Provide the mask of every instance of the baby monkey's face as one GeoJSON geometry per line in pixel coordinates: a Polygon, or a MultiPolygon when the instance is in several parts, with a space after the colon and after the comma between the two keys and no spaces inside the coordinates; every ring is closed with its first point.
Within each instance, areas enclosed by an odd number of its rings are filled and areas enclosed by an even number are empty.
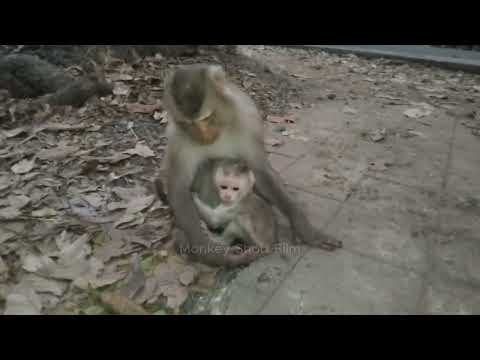
{"type": "Polygon", "coordinates": [[[216,172],[214,180],[215,181],[215,185],[222,203],[226,205],[231,205],[237,203],[246,196],[253,186],[253,176],[251,176],[249,172],[237,173],[224,168],[219,168],[216,172]]]}

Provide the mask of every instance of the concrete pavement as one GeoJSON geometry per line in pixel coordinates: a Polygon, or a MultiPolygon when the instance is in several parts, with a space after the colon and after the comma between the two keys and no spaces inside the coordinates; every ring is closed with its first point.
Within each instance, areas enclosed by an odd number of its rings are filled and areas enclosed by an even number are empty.
{"type": "MultiPolygon", "coordinates": [[[[235,280],[223,290],[211,313],[226,314],[472,314],[480,312],[480,192],[480,140],[444,110],[436,108],[431,126],[425,126],[403,116],[404,106],[385,107],[379,116],[369,104],[359,101],[350,105],[359,111],[355,116],[345,114],[343,102],[329,101],[300,113],[297,126],[310,141],[290,140],[281,147],[270,148],[272,162],[293,194],[306,210],[316,226],[344,241],[345,249],[332,253],[310,248],[292,248],[290,259],[286,261],[275,254],[259,261],[240,272],[235,280]],[[371,142],[362,135],[362,128],[389,128],[384,142],[371,142]],[[415,129],[421,136],[400,136],[403,132],[415,129]]],[[[288,228],[283,218],[283,236],[287,236],[288,228]]],[[[275,125],[270,125],[269,136],[275,136],[275,125]]]]}
{"type": "Polygon", "coordinates": [[[457,49],[445,48],[440,48],[424,45],[294,45],[294,47],[317,49],[337,54],[346,54],[351,53],[367,57],[379,57],[404,60],[424,63],[455,70],[459,70],[467,72],[480,73],[480,52],[457,49]]]}

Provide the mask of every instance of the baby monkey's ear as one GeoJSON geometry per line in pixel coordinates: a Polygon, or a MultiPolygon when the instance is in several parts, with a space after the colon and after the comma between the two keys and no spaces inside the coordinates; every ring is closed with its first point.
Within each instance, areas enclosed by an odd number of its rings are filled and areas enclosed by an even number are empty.
{"type": "Polygon", "coordinates": [[[254,174],[253,171],[249,171],[249,178],[251,186],[252,186],[252,188],[255,183],[256,179],[254,174]]]}
{"type": "Polygon", "coordinates": [[[235,163],[234,168],[237,174],[244,174],[248,172],[249,172],[249,168],[247,162],[243,160],[236,160],[236,165],[235,163]]]}

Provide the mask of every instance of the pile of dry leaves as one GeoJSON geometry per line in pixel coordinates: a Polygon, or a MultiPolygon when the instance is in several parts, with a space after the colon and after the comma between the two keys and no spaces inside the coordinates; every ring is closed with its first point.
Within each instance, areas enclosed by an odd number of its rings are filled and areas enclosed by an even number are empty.
{"type": "Polygon", "coordinates": [[[165,58],[161,56],[149,57],[131,65],[113,57],[107,60],[104,69],[106,79],[114,85],[113,95],[99,99],[93,99],[80,109],[46,106],[40,110],[30,107],[31,100],[14,100],[3,91],[0,95],[0,312],[7,314],[152,314],[179,313],[191,292],[205,292],[214,285],[217,270],[203,265],[190,263],[176,255],[172,248],[171,230],[172,218],[168,208],[157,199],[150,188],[151,181],[160,165],[166,143],[164,132],[167,121],[161,100],[165,75],[180,63],[207,62],[223,62],[232,78],[252,95],[265,112],[281,113],[288,97],[295,91],[288,83],[238,57],[227,55],[221,59],[206,54],[195,58],[165,58]]]}

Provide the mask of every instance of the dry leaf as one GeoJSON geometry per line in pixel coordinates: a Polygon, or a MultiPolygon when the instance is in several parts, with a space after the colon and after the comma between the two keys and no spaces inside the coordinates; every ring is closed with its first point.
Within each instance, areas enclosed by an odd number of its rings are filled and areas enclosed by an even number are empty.
{"type": "Polygon", "coordinates": [[[154,120],[158,121],[159,120],[160,120],[160,124],[164,124],[168,122],[167,112],[165,111],[161,111],[163,112],[155,112],[153,115],[154,120]]]}
{"type": "Polygon", "coordinates": [[[140,214],[126,213],[118,220],[113,225],[115,228],[124,229],[142,224],[144,223],[144,217],[140,214]]]}
{"type": "Polygon", "coordinates": [[[131,156],[127,154],[121,153],[116,153],[116,154],[106,157],[102,157],[90,158],[87,160],[94,160],[99,162],[100,163],[104,163],[115,164],[126,159],[130,158],[131,156]]]}
{"type": "Polygon", "coordinates": [[[198,272],[195,268],[191,266],[187,266],[181,274],[180,273],[179,279],[180,283],[186,286],[187,286],[193,283],[198,273],[198,272]]]}
{"type": "Polygon", "coordinates": [[[59,255],[59,262],[69,265],[67,264],[71,263],[76,260],[82,260],[86,258],[91,252],[91,248],[87,243],[90,238],[90,234],[84,234],[78,238],[78,239],[71,243],[65,243],[64,247],[61,248],[59,255]]]}
{"type": "Polygon", "coordinates": [[[353,115],[357,113],[357,110],[354,109],[350,107],[346,106],[343,109],[343,111],[344,113],[353,115]]]}
{"type": "Polygon", "coordinates": [[[5,176],[0,176],[0,191],[2,191],[8,188],[14,183],[14,179],[11,177],[7,175],[5,176]]]}
{"type": "Polygon", "coordinates": [[[23,277],[22,282],[27,284],[38,293],[50,293],[57,296],[62,296],[65,292],[67,288],[67,284],[64,282],[56,280],[46,279],[42,277],[32,274],[28,274],[23,277]]]}
{"type": "Polygon", "coordinates": [[[137,143],[135,147],[135,148],[124,151],[125,154],[136,155],[143,156],[141,157],[147,158],[155,156],[155,153],[146,145],[141,143],[137,143]]]}
{"type": "Polygon", "coordinates": [[[432,111],[424,109],[412,108],[413,109],[409,109],[404,112],[404,115],[410,118],[412,118],[417,119],[422,117],[429,116],[432,112],[432,111]]]}
{"type": "Polygon", "coordinates": [[[129,298],[129,299],[133,299],[137,295],[141,289],[145,287],[146,279],[145,274],[142,268],[139,256],[135,254],[132,260],[132,270],[128,278],[124,287],[121,291],[121,294],[129,298]]]}
{"type": "MultiPolygon", "coordinates": [[[[0,244],[1,244],[10,240],[14,238],[15,236],[15,234],[10,232],[6,232],[2,229],[0,232],[0,244]]],[[[1,214],[0,217],[1,219],[1,214]]]]}
{"type": "Polygon", "coordinates": [[[19,127],[21,128],[18,128],[10,130],[6,130],[2,131],[2,134],[7,138],[12,138],[17,136],[27,131],[26,130],[24,127],[19,127]]]}
{"type": "Polygon", "coordinates": [[[25,159],[13,165],[11,169],[13,173],[18,174],[24,174],[29,172],[34,168],[35,164],[35,157],[31,160],[25,159]]]}
{"type": "Polygon", "coordinates": [[[293,73],[292,75],[291,73],[291,76],[299,79],[303,81],[309,78],[309,77],[303,74],[297,74],[293,73]]]}
{"type": "Polygon", "coordinates": [[[382,172],[383,171],[387,170],[391,164],[388,164],[382,161],[376,161],[378,162],[373,162],[369,164],[369,170],[382,172]]]}
{"type": "Polygon", "coordinates": [[[448,95],[444,94],[428,94],[428,97],[438,99],[443,99],[441,100],[448,99],[448,95]]]}
{"type": "Polygon", "coordinates": [[[130,103],[126,105],[126,107],[129,112],[136,113],[149,114],[154,112],[162,108],[162,105],[159,101],[159,103],[149,105],[137,103],[130,103]]]}
{"type": "Polygon", "coordinates": [[[58,249],[62,249],[70,243],[72,239],[73,235],[72,233],[69,233],[65,230],[55,238],[55,244],[56,244],[58,249]]]}
{"type": "Polygon", "coordinates": [[[120,74],[112,74],[108,76],[109,80],[113,82],[124,81],[129,81],[133,80],[133,76],[126,74],[118,73],[120,74]]]}
{"type": "Polygon", "coordinates": [[[117,294],[107,292],[100,295],[100,298],[103,304],[111,308],[112,312],[122,315],[150,315],[139,305],[138,305],[127,297],[117,294]]]}
{"type": "Polygon", "coordinates": [[[38,152],[38,158],[42,160],[60,160],[64,159],[79,150],[79,146],[67,146],[63,144],[51,149],[44,149],[38,152]]]}
{"type": "Polygon", "coordinates": [[[413,106],[422,108],[426,110],[428,110],[432,112],[435,110],[435,107],[425,102],[409,102],[409,104],[413,106]]]}
{"type": "Polygon", "coordinates": [[[41,256],[34,255],[30,254],[31,255],[28,255],[23,259],[22,266],[24,270],[35,273],[40,271],[44,268],[49,267],[54,265],[54,261],[48,257],[43,255],[41,256]]]}
{"type": "Polygon", "coordinates": [[[130,92],[130,87],[122,83],[115,83],[114,89],[113,90],[113,94],[119,96],[125,96],[129,94],[130,92]]]}
{"type": "Polygon", "coordinates": [[[0,279],[2,275],[8,273],[8,268],[6,264],[0,256],[0,279]]]}
{"type": "Polygon", "coordinates": [[[284,142],[282,140],[270,137],[264,139],[264,144],[270,146],[274,147],[276,146],[280,146],[284,144],[284,142]]]}
{"type": "Polygon", "coordinates": [[[154,270],[154,275],[160,285],[166,285],[177,284],[178,282],[177,277],[177,273],[174,267],[167,263],[161,263],[157,265],[157,266],[154,270]]]}
{"type": "Polygon", "coordinates": [[[301,135],[297,135],[293,134],[294,135],[290,135],[290,138],[294,140],[300,140],[298,141],[308,142],[309,140],[310,139],[306,137],[301,135]]]}
{"type": "Polygon", "coordinates": [[[392,96],[387,94],[379,93],[375,95],[376,97],[393,101],[402,101],[402,98],[392,96]]]}
{"type": "Polygon", "coordinates": [[[139,304],[142,304],[146,302],[151,303],[155,302],[158,297],[157,293],[158,287],[157,279],[151,277],[147,278],[144,286],[143,289],[141,289],[139,294],[135,296],[135,302],[139,304]]]}
{"type": "Polygon", "coordinates": [[[134,199],[128,203],[126,213],[128,214],[132,214],[143,211],[145,209],[152,205],[156,198],[156,196],[154,195],[151,195],[143,197],[135,199],[134,199]]]}
{"type": "Polygon", "coordinates": [[[17,208],[17,209],[21,209],[27,205],[31,202],[31,200],[28,196],[22,195],[16,196],[12,195],[8,197],[8,200],[11,206],[17,208]]]}
{"type": "Polygon", "coordinates": [[[79,198],[74,198],[76,199],[72,199],[67,202],[69,207],[73,214],[78,216],[82,218],[92,218],[96,216],[97,216],[97,212],[95,208],[90,205],[89,203],[84,200],[79,198]]]}
{"type": "Polygon", "coordinates": [[[285,130],[281,131],[281,135],[285,136],[289,136],[300,133],[298,129],[291,129],[289,130],[285,130]]]}
{"type": "Polygon", "coordinates": [[[87,274],[86,276],[80,277],[74,280],[73,285],[80,289],[84,290],[88,290],[89,288],[96,289],[111,285],[123,279],[127,274],[126,270],[125,271],[117,272],[106,274],[101,275],[103,276],[98,277],[94,274],[87,274]]]}
{"type": "Polygon", "coordinates": [[[11,293],[7,296],[6,301],[6,309],[3,315],[40,315],[42,308],[42,303],[40,298],[33,289],[29,288],[24,285],[20,285],[15,287],[11,293]]]}
{"type": "Polygon", "coordinates": [[[33,272],[46,277],[58,279],[74,280],[89,273],[93,276],[97,274],[103,265],[96,259],[92,257],[89,261],[85,258],[90,251],[89,247],[86,242],[90,236],[84,235],[71,244],[67,244],[58,254],[59,258],[57,264],[50,258],[46,256],[27,255],[23,260],[22,267],[29,272],[33,272]]]}
{"type": "Polygon", "coordinates": [[[95,208],[99,208],[100,207],[104,204],[105,200],[98,194],[89,194],[87,195],[83,195],[82,198],[95,208]]]}
{"type": "Polygon", "coordinates": [[[21,216],[21,213],[18,208],[11,206],[8,207],[0,209],[0,219],[9,220],[11,220],[21,216]]]}
{"type": "Polygon", "coordinates": [[[404,137],[412,137],[417,136],[423,138],[427,138],[427,137],[424,133],[415,131],[414,130],[408,129],[404,137]]]}
{"type": "Polygon", "coordinates": [[[144,197],[147,193],[147,192],[145,188],[140,186],[135,186],[137,187],[130,188],[126,188],[116,187],[112,188],[112,192],[117,196],[123,200],[130,202],[130,201],[138,198],[139,197],[144,197]]]}
{"type": "Polygon", "coordinates": [[[105,262],[107,262],[111,259],[123,255],[125,250],[125,244],[121,236],[122,235],[116,236],[118,230],[113,230],[107,234],[110,238],[105,245],[96,247],[94,251],[95,257],[100,259],[105,262]]]}
{"type": "Polygon", "coordinates": [[[369,137],[371,141],[376,142],[378,142],[384,140],[386,136],[386,129],[384,128],[382,129],[380,129],[374,130],[369,133],[369,137]]]}
{"type": "Polygon", "coordinates": [[[36,217],[51,217],[57,215],[57,211],[53,209],[49,208],[43,208],[38,210],[32,211],[31,216],[36,217]]]}
{"type": "Polygon", "coordinates": [[[120,209],[124,209],[127,208],[128,204],[129,203],[123,202],[113,202],[108,204],[107,205],[107,210],[111,211],[115,211],[120,209]]]}
{"type": "Polygon", "coordinates": [[[188,288],[181,286],[163,286],[163,295],[167,297],[167,306],[172,309],[177,310],[183,305],[188,298],[188,288]]]}

